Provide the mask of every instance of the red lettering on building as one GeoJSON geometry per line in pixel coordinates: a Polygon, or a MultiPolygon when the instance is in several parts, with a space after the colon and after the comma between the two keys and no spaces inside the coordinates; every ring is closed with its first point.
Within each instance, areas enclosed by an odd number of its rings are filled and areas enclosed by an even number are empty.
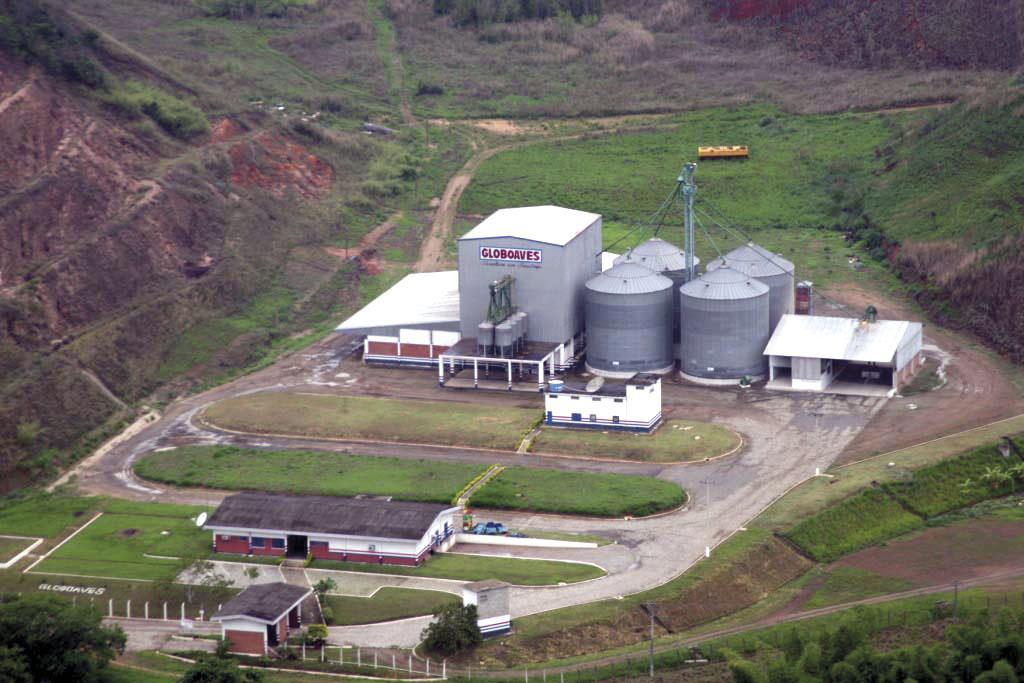
{"type": "Polygon", "coordinates": [[[542,250],[532,249],[518,249],[495,247],[482,246],[480,249],[480,259],[486,260],[510,261],[532,263],[543,263],[543,254],[542,250]]]}

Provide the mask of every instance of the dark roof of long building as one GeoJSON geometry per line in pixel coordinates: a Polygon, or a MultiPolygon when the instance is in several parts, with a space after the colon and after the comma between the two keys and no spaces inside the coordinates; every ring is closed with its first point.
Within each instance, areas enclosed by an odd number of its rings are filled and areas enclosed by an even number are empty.
{"type": "Polygon", "coordinates": [[[294,606],[312,592],[310,588],[286,583],[278,582],[272,583],[251,585],[227,603],[213,616],[214,620],[232,617],[248,617],[268,622],[276,622],[294,606]]]}
{"type": "Polygon", "coordinates": [[[224,527],[258,530],[293,531],[297,533],[318,533],[418,540],[428,531],[432,523],[441,512],[454,506],[433,503],[401,502],[382,499],[364,499],[328,496],[300,496],[276,493],[244,492],[225,498],[204,526],[213,528],[224,527]]]}

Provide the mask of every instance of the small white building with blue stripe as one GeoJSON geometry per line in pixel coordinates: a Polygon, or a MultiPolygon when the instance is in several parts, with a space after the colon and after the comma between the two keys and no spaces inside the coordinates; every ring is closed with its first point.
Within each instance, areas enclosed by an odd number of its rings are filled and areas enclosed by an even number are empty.
{"type": "Polygon", "coordinates": [[[463,589],[463,606],[475,605],[477,609],[477,622],[483,637],[487,637],[505,634],[511,630],[509,584],[493,579],[464,584],[463,589]]]}
{"type": "Polygon", "coordinates": [[[606,382],[597,387],[581,388],[555,381],[550,382],[545,397],[545,424],[553,426],[643,432],[653,431],[662,421],[661,377],[650,374],[640,374],[623,382],[606,382]]]}

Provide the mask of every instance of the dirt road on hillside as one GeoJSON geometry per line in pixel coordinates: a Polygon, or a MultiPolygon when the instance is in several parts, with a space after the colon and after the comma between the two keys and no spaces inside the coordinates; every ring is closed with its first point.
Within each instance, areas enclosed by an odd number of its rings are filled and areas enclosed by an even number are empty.
{"type": "MultiPolygon", "coordinates": [[[[938,350],[925,351],[932,355],[946,355],[946,385],[939,390],[891,400],[875,417],[870,426],[855,438],[835,463],[842,464],[880,453],[888,452],[1024,413],[1024,398],[1012,379],[1015,368],[966,334],[948,330],[926,323],[924,333],[926,346],[937,346],[938,350]]],[[[829,297],[848,306],[851,312],[862,312],[869,304],[876,305],[881,319],[920,320],[920,314],[908,303],[900,302],[860,285],[847,283],[840,289],[826,291],[829,297]]]]}

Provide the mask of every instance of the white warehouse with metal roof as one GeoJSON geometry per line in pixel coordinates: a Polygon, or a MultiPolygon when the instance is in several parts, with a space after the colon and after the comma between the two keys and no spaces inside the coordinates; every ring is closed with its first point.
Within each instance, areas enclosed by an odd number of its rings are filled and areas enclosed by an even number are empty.
{"type": "Polygon", "coordinates": [[[764,352],[769,361],[769,389],[782,389],[867,395],[885,395],[894,393],[907,383],[922,364],[923,325],[919,322],[876,320],[871,310],[863,319],[786,314],[782,317],[764,352]]]}

